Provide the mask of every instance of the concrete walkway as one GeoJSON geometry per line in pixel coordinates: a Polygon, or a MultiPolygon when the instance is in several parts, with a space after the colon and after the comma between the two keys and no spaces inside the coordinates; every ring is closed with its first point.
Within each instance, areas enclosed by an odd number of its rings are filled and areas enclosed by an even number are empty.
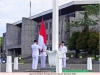
{"type": "MultiPolygon", "coordinates": [[[[86,70],[87,69],[87,65],[85,64],[67,64],[67,66],[71,68],[73,70],[86,70]]],[[[19,64],[19,70],[13,70],[13,72],[26,72],[26,70],[32,70],[31,66],[33,65],[29,64],[19,64]]],[[[92,68],[93,66],[93,70],[89,72],[100,72],[100,67],[99,69],[100,65],[98,64],[93,64],[92,68]]],[[[6,65],[4,64],[0,64],[1,70],[1,72],[6,72],[6,65]]],[[[38,69],[40,69],[40,63],[38,66],[38,69]]],[[[48,66],[50,65],[46,64],[47,67],[50,67],[48,66]]]]}

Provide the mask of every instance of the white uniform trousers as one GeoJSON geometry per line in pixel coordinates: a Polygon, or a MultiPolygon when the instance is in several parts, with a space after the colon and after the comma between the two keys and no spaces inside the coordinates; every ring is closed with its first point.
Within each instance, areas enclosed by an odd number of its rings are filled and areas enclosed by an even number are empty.
{"type": "Polygon", "coordinates": [[[41,60],[41,68],[44,68],[46,63],[46,56],[40,56],[41,60]]]}
{"type": "Polygon", "coordinates": [[[31,58],[33,58],[32,63],[32,69],[35,70],[37,69],[38,63],[38,56],[34,57],[31,58]]]}
{"type": "Polygon", "coordinates": [[[66,59],[64,58],[62,58],[62,67],[65,68],[66,66],[66,59]]]}

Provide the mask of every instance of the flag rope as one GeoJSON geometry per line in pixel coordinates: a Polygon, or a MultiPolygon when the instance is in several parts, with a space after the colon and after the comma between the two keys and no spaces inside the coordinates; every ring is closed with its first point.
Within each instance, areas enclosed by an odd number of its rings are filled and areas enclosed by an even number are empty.
{"type": "Polygon", "coordinates": [[[31,17],[31,0],[30,1],[30,19],[31,17]]]}
{"type": "MultiPolygon", "coordinates": [[[[44,13],[44,0],[43,0],[42,4],[43,2],[42,6],[43,4],[42,8],[43,7],[42,9],[44,13]]],[[[42,14],[42,21],[43,19],[43,12],[42,14]]]]}

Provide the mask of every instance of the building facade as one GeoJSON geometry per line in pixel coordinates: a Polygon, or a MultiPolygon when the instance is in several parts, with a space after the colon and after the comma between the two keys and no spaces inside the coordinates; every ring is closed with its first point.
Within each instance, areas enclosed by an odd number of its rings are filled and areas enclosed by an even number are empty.
{"type": "MultiPolygon", "coordinates": [[[[22,20],[14,23],[13,24],[7,23],[6,28],[6,34],[5,32],[3,37],[4,39],[3,51],[4,50],[6,51],[6,55],[21,55],[23,58],[31,55],[32,51],[31,49],[31,45],[33,44],[35,39],[38,40],[38,35],[40,24],[42,20],[42,16],[45,23],[46,30],[47,36],[46,34],[47,38],[47,49],[52,50],[52,10],[48,10],[48,11],[43,12],[34,16],[27,18],[23,17],[22,20]]],[[[81,31],[83,27],[69,27],[67,24],[67,22],[72,22],[76,20],[80,20],[78,19],[83,18],[83,15],[78,12],[80,12],[84,11],[81,7],[81,6],[91,4],[96,5],[94,4],[99,4],[99,1],[90,1],[92,2],[86,1],[72,1],[72,2],[65,4],[59,7],[59,46],[61,42],[61,41],[65,41],[65,45],[67,46],[69,42],[69,39],[73,31],[81,31]]],[[[99,25],[96,25],[95,29],[99,30],[99,25]]]]}

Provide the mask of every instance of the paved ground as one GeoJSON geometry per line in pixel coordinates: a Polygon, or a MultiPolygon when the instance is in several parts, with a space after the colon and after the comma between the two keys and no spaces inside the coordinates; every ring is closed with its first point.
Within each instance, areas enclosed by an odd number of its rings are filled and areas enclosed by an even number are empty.
{"type": "MultiPolygon", "coordinates": [[[[87,67],[86,64],[67,64],[67,66],[74,70],[86,70],[87,67]]],[[[26,70],[33,70],[31,68],[31,64],[19,64],[19,70],[15,71],[14,69],[13,72],[26,72],[26,70]]],[[[100,72],[100,65],[98,64],[93,64],[92,68],[93,66],[93,70],[89,72],[100,72]]],[[[1,72],[6,72],[6,65],[4,64],[0,64],[1,68],[1,72]]],[[[40,69],[40,63],[38,66],[38,69],[40,69]]],[[[50,65],[46,64],[47,67],[50,67],[48,66],[50,65]]]]}

